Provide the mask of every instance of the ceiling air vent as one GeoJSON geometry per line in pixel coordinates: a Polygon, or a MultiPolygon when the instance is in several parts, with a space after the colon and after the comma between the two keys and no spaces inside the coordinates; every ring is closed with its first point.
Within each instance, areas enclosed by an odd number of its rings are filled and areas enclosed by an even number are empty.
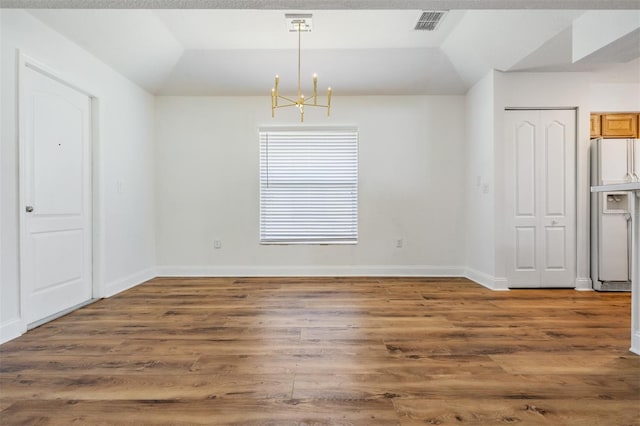
{"type": "Polygon", "coordinates": [[[417,23],[416,22],[415,30],[434,31],[445,15],[446,15],[447,11],[423,11],[423,12],[417,23]]]}

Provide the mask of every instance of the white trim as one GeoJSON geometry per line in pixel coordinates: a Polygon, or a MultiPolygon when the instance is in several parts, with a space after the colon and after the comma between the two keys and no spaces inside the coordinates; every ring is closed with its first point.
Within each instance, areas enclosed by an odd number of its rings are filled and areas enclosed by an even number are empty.
{"type": "Polygon", "coordinates": [[[629,350],[634,353],[640,355],[640,331],[637,331],[631,335],[631,346],[629,350]]]}
{"type": "Polygon", "coordinates": [[[503,278],[497,278],[483,272],[470,268],[465,269],[464,277],[481,285],[491,290],[496,291],[508,291],[509,289],[507,284],[507,280],[503,278]]]}
{"type": "Polygon", "coordinates": [[[18,61],[20,68],[25,67],[29,68],[46,76],[76,91],[81,93],[90,98],[94,97],[91,93],[72,83],[63,77],[56,71],[45,64],[24,53],[18,49],[19,55],[19,61],[18,61]]]}
{"type": "Polygon", "coordinates": [[[593,291],[593,284],[591,278],[585,277],[577,277],[575,283],[575,290],[580,291],[593,291]]]}
{"type": "Polygon", "coordinates": [[[104,297],[111,297],[123,291],[127,290],[143,283],[157,276],[155,268],[148,268],[148,269],[141,271],[105,284],[104,289],[105,293],[104,297]]]}
{"type": "Polygon", "coordinates": [[[508,284],[508,280],[505,278],[496,277],[495,279],[494,277],[494,287],[490,289],[497,291],[509,291],[510,289],[508,284]]]}
{"type": "Polygon", "coordinates": [[[20,336],[26,332],[27,328],[21,318],[15,318],[10,320],[6,321],[0,325],[0,344],[7,342],[20,336]]]}
{"type": "Polygon", "coordinates": [[[218,266],[205,265],[201,266],[161,266],[157,268],[157,276],[166,277],[244,277],[249,276],[253,277],[286,276],[374,276],[439,277],[462,277],[464,268],[460,266],[399,265],[387,265],[383,266],[375,265],[342,265],[320,266],[313,265],[287,266],[251,266],[247,265],[229,266],[218,266]]]}
{"type": "Polygon", "coordinates": [[[103,181],[99,178],[101,174],[101,166],[100,162],[101,154],[99,125],[100,105],[99,97],[90,97],[91,134],[92,152],[91,158],[92,178],[91,188],[92,192],[92,288],[93,298],[98,299],[104,297],[105,291],[103,273],[103,268],[106,263],[104,244],[106,240],[102,237],[106,228],[102,212],[104,192],[101,187],[103,181]]]}
{"type": "MultiPolygon", "coordinates": [[[[24,74],[28,57],[17,49],[16,76],[17,93],[16,100],[16,131],[18,159],[17,158],[18,174],[18,218],[18,233],[17,237],[18,249],[17,258],[18,274],[18,314],[21,321],[23,321],[25,309],[25,293],[24,284],[22,279],[23,271],[24,244],[26,232],[22,209],[25,204],[25,192],[24,185],[21,183],[25,181],[24,171],[25,145],[24,136],[25,132],[24,125],[25,92],[24,85],[24,74]]],[[[23,327],[26,331],[26,322],[23,327]]]]}

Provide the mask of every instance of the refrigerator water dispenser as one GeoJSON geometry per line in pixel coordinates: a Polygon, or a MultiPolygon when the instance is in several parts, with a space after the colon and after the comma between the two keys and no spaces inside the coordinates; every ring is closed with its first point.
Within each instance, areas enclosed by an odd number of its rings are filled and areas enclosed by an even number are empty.
{"type": "Polygon", "coordinates": [[[612,213],[616,214],[625,213],[629,213],[629,204],[628,193],[604,193],[605,202],[605,206],[602,213],[608,214],[607,213],[611,214],[612,213]]]}

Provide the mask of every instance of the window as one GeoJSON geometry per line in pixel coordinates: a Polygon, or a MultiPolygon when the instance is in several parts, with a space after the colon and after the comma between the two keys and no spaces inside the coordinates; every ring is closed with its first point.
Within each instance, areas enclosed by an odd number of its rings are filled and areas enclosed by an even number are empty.
{"type": "Polygon", "coordinates": [[[321,130],[304,128],[296,130],[269,129],[260,131],[260,243],[304,243],[317,244],[357,242],[358,130],[321,130]]]}

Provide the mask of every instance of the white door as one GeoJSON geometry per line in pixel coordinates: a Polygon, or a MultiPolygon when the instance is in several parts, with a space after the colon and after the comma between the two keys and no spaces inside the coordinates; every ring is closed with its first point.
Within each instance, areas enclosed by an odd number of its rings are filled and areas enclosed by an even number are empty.
{"type": "Polygon", "coordinates": [[[522,110],[518,111],[506,111],[505,133],[506,141],[506,191],[505,198],[507,221],[506,273],[509,287],[575,287],[576,259],[575,164],[575,110],[522,110]]]}
{"type": "Polygon", "coordinates": [[[90,146],[90,101],[88,96],[24,64],[21,69],[20,130],[21,253],[20,260],[22,308],[25,324],[31,324],[92,299],[91,205],[90,184],[91,175],[90,146]]]}

